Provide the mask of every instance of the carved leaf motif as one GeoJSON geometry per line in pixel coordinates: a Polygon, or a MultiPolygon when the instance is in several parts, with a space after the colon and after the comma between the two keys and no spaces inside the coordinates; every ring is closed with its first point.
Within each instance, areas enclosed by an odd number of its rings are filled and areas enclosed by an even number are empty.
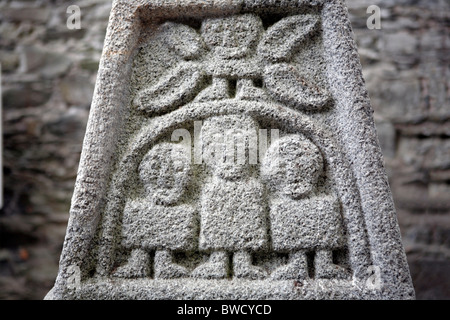
{"type": "Polygon", "coordinates": [[[306,37],[316,29],[319,20],[318,16],[308,14],[304,15],[297,15],[285,18],[276,23],[270,27],[268,29],[258,46],[258,54],[269,62],[276,62],[287,61],[290,59],[293,52],[302,42],[306,37]]]}
{"type": "Polygon", "coordinates": [[[152,113],[153,112],[167,112],[193,99],[200,89],[200,87],[203,82],[204,73],[200,66],[196,63],[190,62],[183,62],[174,68],[157,83],[153,86],[144,89],[139,92],[136,97],[135,102],[139,109],[152,113]]]}
{"type": "Polygon", "coordinates": [[[264,79],[266,87],[271,95],[276,99],[292,107],[299,109],[311,110],[316,111],[322,108],[329,102],[330,98],[329,93],[315,85],[308,82],[303,78],[295,67],[285,63],[276,64],[266,67],[264,73],[264,79]]]}
{"type": "Polygon", "coordinates": [[[164,35],[163,40],[167,45],[170,49],[176,51],[179,55],[185,59],[190,59],[197,58],[201,53],[204,47],[203,41],[198,33],[192,28],[186,25],[172,22],[166,22],[160,26],[160,30],[164,35]]]}

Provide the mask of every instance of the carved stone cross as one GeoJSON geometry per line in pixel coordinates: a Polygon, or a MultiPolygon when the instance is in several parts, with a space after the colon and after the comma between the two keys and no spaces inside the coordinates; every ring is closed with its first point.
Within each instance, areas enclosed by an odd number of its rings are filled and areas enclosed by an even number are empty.
{"type": "Polygon", "coordinates": [[[57,280],[46,299],[412,299],[414,294],[365,86],[345,6],[341,0],[300,0],[296,1],[248,0],[203,1],[199,0],[116,0],[113,5],[87,130],[57,280]]]}

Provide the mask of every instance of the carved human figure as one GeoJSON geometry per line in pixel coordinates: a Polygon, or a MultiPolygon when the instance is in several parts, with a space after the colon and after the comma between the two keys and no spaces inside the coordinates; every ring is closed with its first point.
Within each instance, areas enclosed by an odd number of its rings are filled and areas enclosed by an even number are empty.
{"type": "Polygon", "coordinates": [[[270,206],[271,236],[274,251],[289,253],[288,263],[276,269],[271,275],[271,279],[303,279],[308,277],[308,269],[306,252],[311,251],[315,252],[314,262],[315,278],[340,278],[346,275],[345,269],[333,263],[333,250],[341,248],[344,242],[342,219],[338,200],[335,194],[331,191],[325,193],[319,191],[318,184],[323,171],[323,159],[319,148],[306,138],[299,135],[289,135],[279,139],[270,146],[263,161],[261,168],[261,174],[272,193],[269,200],[270,206]]]}
{"type": "Polygon", "coordinates": [[[261,58],[256,53],[256,48],[259,41],[264,32],[263,24],[261,20],[258,16],[251,14],[245,14],[234,16],[204,19],[201,28],[201,33],[204,42],[209,50],[205,67],[206,73],[212,76],[212,85],[205,89],[196,97],[196,101],[208,101],[232,98],[229,93],[231,90],[229,80],[236,79],[236,98],[244,100],[254,100],[267,99],[268,97],[262,89],[255,87],[254,80],[260,80],[263,67],[261,58]]]}
{"type": "Polygon", "coordinates": [[[184,148],[180,145],[169,143],[162,143],[153,147],[144,157],[138,169],[139,176],[144,186],[145,196],[127,201],[123,215],[122,235],[123,235],[122,245],[132,251],[126,264],[118,268],[114,275],[124,277],[144,277],[150,275],[150,252],[155,251],[154,262],[154,278],[175,278],[188,276],[188,270],[172,261],[173,257],[172,251],[179,250],[193,250],[196,244],[197,225],[195,209],[192,205],[180,203],[190,181],[191,170],[190,161],[184,148]]]}
{"type": "Polygon", "coordinates": [[[252,118],[242,115],[227,115],[214,117],[205,120],[202,126],[201,134],[203,146],[203,158],[212,175],[205,183],[201,194],[200,227],[200,233],[199,246],[201,250],[211,253],[208,261],[198,267],[193,271],[192,276],[198,278],[210,278],[219,279],[227,277],[229,267],[228,262],[231,255],[233,276],[239,278],[258,279],[268,276],[264,270],[252,264],[252,252],[267,248],[268,241],[266,208],[264,204],[262,183],[252,175],[249,158],[252,151],[252,137],[256,137],[258,125],[252,118]]]}

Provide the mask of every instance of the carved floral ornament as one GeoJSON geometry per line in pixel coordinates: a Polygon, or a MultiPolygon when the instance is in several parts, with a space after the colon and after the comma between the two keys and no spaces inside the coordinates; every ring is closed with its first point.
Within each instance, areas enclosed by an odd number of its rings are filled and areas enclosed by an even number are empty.
{"type": "Polygon", "coordinates": [[[311,14],[296,15],[281,19],[264,31],[262,19],[252,13],[221,18],[206,19],[201,23],[200,33],[188,25],[172,22],[165,22],[160,26],[158,31],[164,34],[164,40],[167,46],[179,55],[181,61],[166,73],[157,83],[140,91],[135,98],[135,103],[139,109],[147,112],[160,114],[169,112],[189,102],[199,102],[216,101],[233,98],[230,94],[230,80],[236,81],[235,99],[253,101],[267,101],[273,99],[297,110],[321,111],[330,100],[330,95],[326,90],[304,79],[295,65],[289,63],[293,53],[319,28],[319,16],[311,14]],[[266,90],[254,85],[261,80],[266,90]],[[212,78],[210,85],[205,81],[208,77],[212,78]]]}

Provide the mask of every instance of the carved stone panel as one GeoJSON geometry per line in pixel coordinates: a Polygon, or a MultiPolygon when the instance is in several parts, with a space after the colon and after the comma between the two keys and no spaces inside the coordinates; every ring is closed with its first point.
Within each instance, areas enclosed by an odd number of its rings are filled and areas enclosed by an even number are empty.
{"type": "Polygon", "coordinates": [[[367,97],[344,6],[340,1],[167,1],[127,1],[115,0],[112,12],[78,176],[58,279],[47,299],[109,298],[116,299],[266,299],[345,298],[414,298],[412,288],[367,97]]]}

